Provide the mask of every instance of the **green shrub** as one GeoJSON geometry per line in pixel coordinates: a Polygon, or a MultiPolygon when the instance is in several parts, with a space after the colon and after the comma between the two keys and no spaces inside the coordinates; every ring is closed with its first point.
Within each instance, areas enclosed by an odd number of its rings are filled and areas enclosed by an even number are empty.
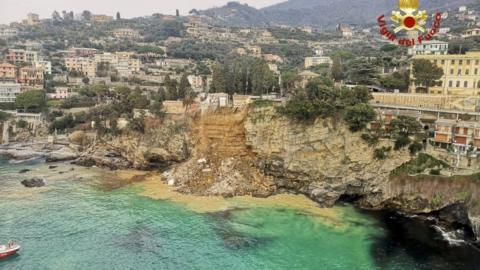
{"type": "Polygon", "coordinates": [[[411,139],[409,137],[405,136],[400,136],[395,140],[394,150],[399,150],[407,146],[411,143],[411,139]]]}
{"type": "Polygon", "coordinates": [[[419,152],[423,150],[423,144],[422,144],[418,142],[414,142],[409,146],[408,150],[409,149],[411,155],[415,155],[419,152]]]}
{"type": "Polygon", "coordinates": [[[346,122],[349,128],[352,132],[356,132],[366,128],[367,124],[375,119],[376,115],[375,111],[373,109],[369,104],[362,103],[351,107],[347,108],[344,119],[346,122]]]}
{"type": "Polygon", "coordinates": [[[398,176],[405,174],[416,174],[421,173],[428,169],[437,170],[442,170],[440,169],[451,167],[445,162],[437,159],[429,155],[424,153],[420,153],[417,158],[410,161],[400,166],[392,171],[391,175],[398,176]]]}
{"type": "Polygon", "coordinates": [[[373,146],[378,144],[379,140],[379,137],[377,135],[367,134],[369,133],[365,133],[361,135],[361,137],[369,146],[373,146]]]}
{"type": "Polygon", "coordinates": [[[258,99],[259,100],[254,100],[251,104],[251,105],[253,108],[257,108],[268,107],[273,106],[274,102],[270,100],[266,100],[258,99]]]}
{"type": "Polygon", "coordinates": [[[387,158],[389,153],[391,152],[391,147],[387,147],[383,146],[383,147],[375,149],[374,152],[374,158],[378,160],[383,160],[387,158]]]}

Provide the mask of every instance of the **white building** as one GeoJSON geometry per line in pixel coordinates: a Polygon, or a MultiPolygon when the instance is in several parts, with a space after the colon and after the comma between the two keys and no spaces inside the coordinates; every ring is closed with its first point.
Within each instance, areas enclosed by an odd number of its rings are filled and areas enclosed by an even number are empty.
{"type": "Polygon", "coordinates": [[[448,46],[449,46],[447,42],[431,40],[427,41],[423,41],[422,44],[418,44],[414,46],[410,47],[409,46],[408,53],[410,55],[446,55],[448,52],[448,46]]]}
{"type": "Polygon", "coordinates": [[[0,82],[0,103],[11,103],[15,102],[16,98],[21,92],[21,85],[16,83],[6,82],[0,82]]]}
{"type": "Polygon", "coordinates": [[[35,61],[37,62],[33,62],[33,65],[38,68],[41,68],[44,72],[46,74],[52,74],[52,66],[50,61],[35,61]]]}
{"type": "Polygon", "coordinates": [[[47,95],[49,99],[66,99],[71,98],[69,97],[79,94],[75,92],[71,92],[71,90],[67,87],[56,87],[55,89],[55,93],[48,93],[47,95]]]}
{"type": "Polygon", "coordinates": [[[331,58],[326,56],[315,56],[313,57],[309,57],[305,58],[305,68],[310,68],[308,67],[316,66],[320,65],[325,64],[331,65],[333,62],[331,58]]]}

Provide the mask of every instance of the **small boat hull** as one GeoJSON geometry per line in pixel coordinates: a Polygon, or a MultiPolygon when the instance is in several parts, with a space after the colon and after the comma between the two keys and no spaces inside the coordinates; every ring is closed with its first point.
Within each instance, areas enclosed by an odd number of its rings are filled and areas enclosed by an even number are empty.
{"type": "Polygon", "coordinates": [[[5,251],[0,252],[0,259],[6,258],[16,254],[19,250],[21,248],[18,247],[5,251]]]}

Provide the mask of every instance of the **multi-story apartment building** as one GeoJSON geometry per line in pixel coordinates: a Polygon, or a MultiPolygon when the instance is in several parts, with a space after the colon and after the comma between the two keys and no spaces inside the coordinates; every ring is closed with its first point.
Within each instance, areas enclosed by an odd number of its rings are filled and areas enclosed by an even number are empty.
{"type": "Polygon", "coordinates": [[[29,86],[38,86],[43,85],[44,79],[44,74],[42,69],[31,66],[26,66],[21,68],[20,67],[17,79],[18,83],[29,86]]]}
{"type": "Polygon", "coordinates": [[[38,52],[34,51],[30,51],[21,49],[9,49],[6,54],[5,57],[7,61],[15,63],[20,63],[25,62],[32,63],[38,61],[38,52]]]}
{"type": "Polygon", "coordinates": [[[118,29],[115,29],[113,33],[116,38],[119,39],[135,39],[139,37],[139,32],[133,29],[127,28],[122,28],[118,29]]]}
{"type": "Polygon", "coordinates": [[[140,70],[141,64],[140,60],[132,57],[135,53],[127,52],[118,52],[114,54],[110,53],[106,53],[100,54],[95,55],[95,62],[97,65],[101,63],[106,63],[110,64],[110,67],[117,70],[120,76],[124,77],[128,77],[134,73],[138,73],[140,70]]]}
{"type": "Polygon", "coordinates": [[[438,119],[435,124],[435,132],[434,141],[436,144],[445,148],[453,144],[459,146],[462,152],[468,151],[471,146],[476,148],[480,148],[480,125],[478,122],[470,121],[464,121],[444,119],[438,119]]]}
{"type": "Polygon", "coordinates": [[[10,62],[17,63],[25,62],[26,60],[26,54],[25,56],[26,51],[22,49],[8,49],[7,53],[5,55],[5,59],[10,62]]]}
{"type": "Polygon", "coordinates": [[[322,56],[316,56],[312,57],[309,57],[305,58],[305,68],[310,68],[308,67],[316,66],[320,65],[325,64],[331,65],[333,62],[331,58],[330,57],[322,56]]]}
{"type": "Polygon", "coordinates": [[[415,45],[411,47],[409,47],[408,52],[409,55],[427,55],[432,54],[439,55],[443,55],[448,53],[448,42],[429,40],[430,41],[425,41],[420,44],[415,45]]]}
{"type": "Polygon", "coordinates": [[[11,82],[0,82],[0,103],[11,103],[15,102],[16,98],[21,92],[21,85],[17,83],[11,82]]]}
{"type": "MultiPolygon", "coordinates": [[[[430,61],[443,69],[443,75],[438,84],[429,88],[429,94],[457,95],[474,96],[480,95],[480,51],[470,51],[465,54],[445,55],[417,55],[412,58],[415,59],[426,59],[430,61]]],[[[422,85],[416,85],[412,74],[412,78],[410,88],[410,92],[414,93],[421,92],[423,87],[422,85]]]]}
{"type": "Polygon", "coordinates": [[[65,58],[65,64],[66,68],[70,71],[75,71],[79,72],[88,77],[95,77],[97,68],[96,64],[94,59],[90,58],[82,57],[74,57],[70,58],[65,58]]]}
{"type": "Polygon", "coordinates": [[[38,68],[42,69],[45,74],[52,74],[52,66],[50,61],[36,61],[32,63],[34,64],[33,65],[38,68]]]}
{"type": "Polygon", "coordinates": [[[0,78],[1,80],[10,79],[14,79],[16,76],[16,66],[8,63],[1,63],[0,66],[0,78]]]}
{"type": "Polygon", "coordinates": [[[39,60],[38,53],[39,52],[33,51],[27,51],[29,50],[25,51],[25,62],[32,63],[37,62],[39,60]]]}

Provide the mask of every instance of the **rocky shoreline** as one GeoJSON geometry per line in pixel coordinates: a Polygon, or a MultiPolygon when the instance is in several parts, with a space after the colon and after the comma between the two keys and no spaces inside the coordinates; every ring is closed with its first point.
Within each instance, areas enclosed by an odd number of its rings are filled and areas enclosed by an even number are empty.
{"type": "MultiPolygon", "coordinates": [[[[330,207],[342,201],[349,201],[361,209],[376,210],[389,210],[411,216],[416,215],[435,219],[438,225],[449,231],[463,230],[468,241],[478,243],[480,239],[480,184],[475,175],[462,177],[436,176],[429,174],[430,167],[423,168],[416,176],[406,173],[393,176],[393,172],[418,158],[409,154],[407,150],[397,151],[383,160],[373,158],[373,148],[361,139],[361,134],[353,134],[340,124],[336,126],[326,120],[320,120],[308,126],[293,123],[274,114],[274,110],[262,108],[256,111],[223,111],[196,117],[189,126],[181,129],[173,124],[168,124],[151,129],[145,134],[124,134],[117,137],[105,138],[80,151],[76,145],[48,145],[43,142],[14,144],[0,147],[0,154],[16,160],[42,158],[48,162],[67,161],[80,166],[90,167],[95,166],[112,170],[129,169],[163,171],[163,180],[179,192],[201,196],[221,196],[228,197],[248,195],[262,197],[285,193],[303,194],[323,207],[330,207]]],[[[380,141],[380,146],[391,146],[392,141],[380,141]]]]}

